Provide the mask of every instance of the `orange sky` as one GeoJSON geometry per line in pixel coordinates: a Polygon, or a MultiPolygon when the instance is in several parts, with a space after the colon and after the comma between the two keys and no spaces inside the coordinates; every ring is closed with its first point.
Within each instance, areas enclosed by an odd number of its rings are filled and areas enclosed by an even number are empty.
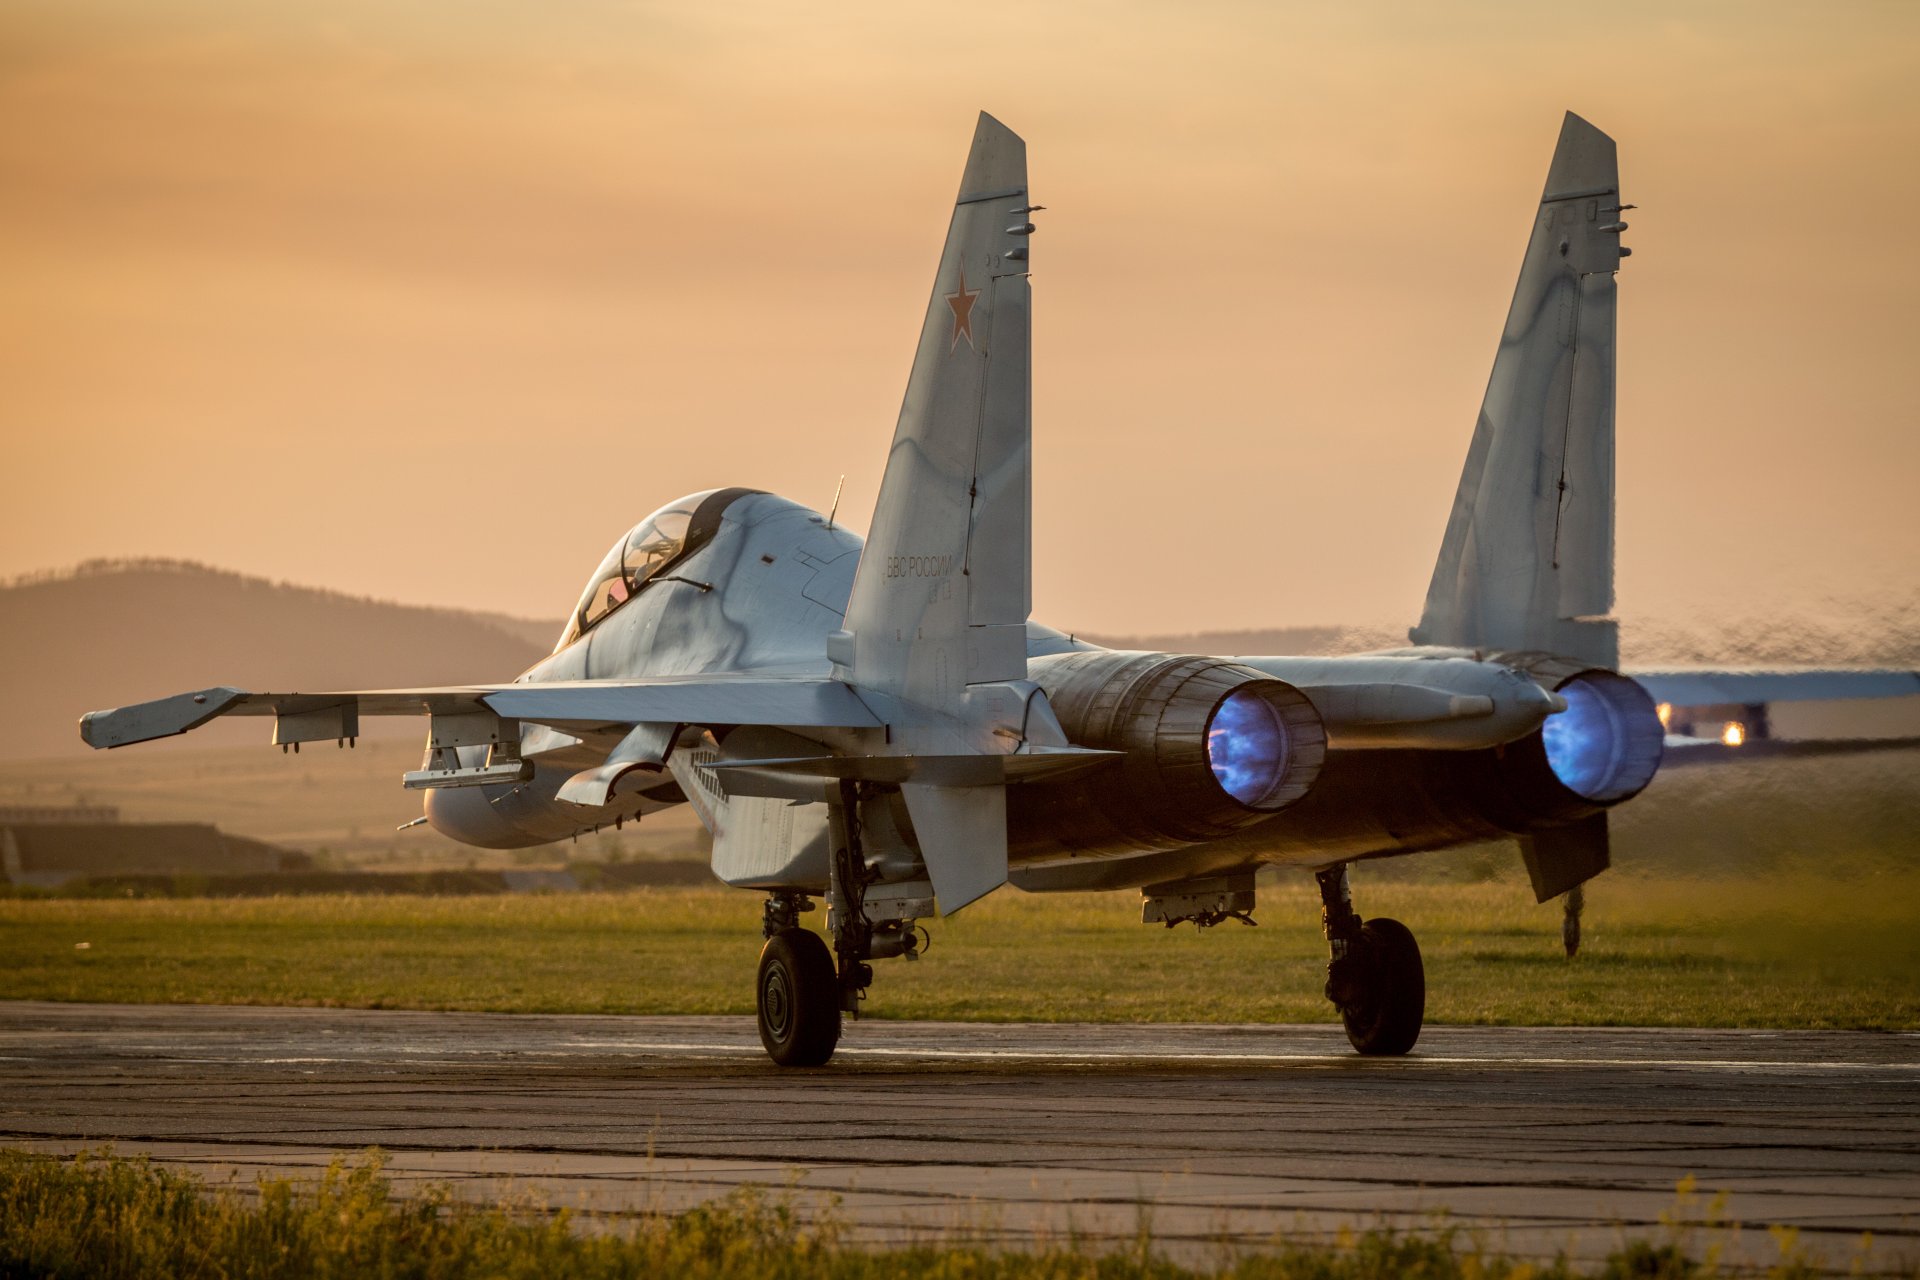
{"type": "Polygon", "coordinates": [[[1562,109],[1574,108],[1619,138],[1635,255],[1622,274],[1620,611],[1627,619],[1920,587],[1920,321],[1920,6],[1903,3],[1538,5],[693,3],[172,0],[11,0],[0,22],[0,575],[114,555],[170,555],[388,598],[558,616],[607,545],[648,510],[690,489],[745,483],[825,506],[842,471],[851,524],[868,513],[975,110],[987,107],[1027,136],[1043,222],[1036,240],[1037,617],[1090,631],[1412,620],[1421,601],[1562,109]]]}

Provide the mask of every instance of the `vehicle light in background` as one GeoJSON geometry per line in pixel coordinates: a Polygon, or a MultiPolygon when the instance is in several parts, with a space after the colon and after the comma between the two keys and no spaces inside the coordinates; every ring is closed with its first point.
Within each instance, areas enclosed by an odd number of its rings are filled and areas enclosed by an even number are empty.
{"type": "Polygon", "coordinates": [[[1660,702],[1657,707],[1656,711],[1663,730],[1670,727],[1672,711],[1672,704],[1667,702],[1660,702]]]}
{"type": "Polygon", "coordinates": [[[1743,724],[1736,721],[1730,721],[1725,724],[1721,737],[1721,742],[1728,747],[1739,747],[1745,742],[1746,732],[1743,724]]]}

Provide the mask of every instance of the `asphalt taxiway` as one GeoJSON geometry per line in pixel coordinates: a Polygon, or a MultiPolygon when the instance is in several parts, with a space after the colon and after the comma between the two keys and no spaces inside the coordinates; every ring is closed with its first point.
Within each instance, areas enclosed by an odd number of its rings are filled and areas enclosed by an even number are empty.
{"type": "Polygon", "coordinates": [[[1682,1177],[1698,1181],[1692,1216],[1723,1191],[1734,1257],[1776,1257],[1764,1224],[1798,1227],[1801,1246],[1843,1265],[1869,1231],[1878,1263],[1920,1257],[1920,1034],[1429,1027],[1411,1058],[1360,1060],[1335,1026],[857,1023],[831,1066],[784,1072],[764,1060],[750,1019],[500,1015],[346,1010],[0,1002],[0,1142],[54,1152],[104,1143],[248,1186],[257,1172],[310,1174],[338,1152],[379,1145],[399,1186],[446,1182],[459,1194],[495,1198],[506,1192],[611,1214],[684,1207],[748,1183],[788,1189],[805,1206],[837,1195],[839,1215],[861,1239],[969,1232],[1016,1244],[1036,1239],[1131,1240],[1144,1221],[1164,1247],[1201,1249],[1376,1225],[1423,1229],[1443,1220],[1520,1254],[1600,1256],[1627,1237],[1666,1238],[1682,1177]]]}

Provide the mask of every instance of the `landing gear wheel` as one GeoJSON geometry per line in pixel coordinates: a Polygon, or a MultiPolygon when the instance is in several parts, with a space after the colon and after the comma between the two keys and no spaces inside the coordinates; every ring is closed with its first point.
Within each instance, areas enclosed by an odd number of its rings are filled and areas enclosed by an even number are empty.
{"type": "Polygon", "coordinates": [[[838,985],[833,957],[820,936],[806,929],[788,928],[775,933],[764,945],[759,961],[757,981],[757,1009],[759,1033],[767,1053],[780,1066],[821,1066],[832,1057],[842,1028],[838,985]]]}
{"type": "Polygon", "coordinates": [[[1351,966],[1350,972],[1341,975],[1344,998],[1339,1007],[1352,1046],[1363,1056],[1389,1056],[1406,1054],[1416,1043],[1423,1023],[1425,990],[1423,965],[1417,942],[1408,927],[1388,917],[1366,921],[1355,944],[1342,964],[1351,966]]]}

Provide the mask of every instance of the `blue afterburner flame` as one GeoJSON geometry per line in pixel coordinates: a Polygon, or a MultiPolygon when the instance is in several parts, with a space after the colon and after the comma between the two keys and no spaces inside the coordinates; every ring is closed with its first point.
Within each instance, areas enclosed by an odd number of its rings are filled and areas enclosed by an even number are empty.
{"type": "Polygon", "coordinates": [[[1287,732],[1276,708],[1259,694],[1243,688],[1230,693],[1214,711],[1205,737],[1209,766],[1224,791],[1250,808],[1265,808],[1284,780],[1288,758],[1287,732]]]}
{"type": "Polygon", "coordinates": [[[1616,737],[1608,711],[1598,692],[1578,679],[1558,690],[1568,703],[1566,710],[1549,715],[1542,727],[1542,740],[1551,769],[1563,784],[1577,794],[1591,799],[1611,767],[1616,737]]]}
{"type": "Polygon", "coordinates": [[[1579,676],[1556,689],[1568,701],[1567,709],[1548,716],[1540,732],[1549,765],[1559,781],[1575,794],[1595,803],[1615,802],[1637,792],[1650,780],[1659,764],[1663,731],[1649,698],[1634,681],[1617,677],[1579,676]]]}

